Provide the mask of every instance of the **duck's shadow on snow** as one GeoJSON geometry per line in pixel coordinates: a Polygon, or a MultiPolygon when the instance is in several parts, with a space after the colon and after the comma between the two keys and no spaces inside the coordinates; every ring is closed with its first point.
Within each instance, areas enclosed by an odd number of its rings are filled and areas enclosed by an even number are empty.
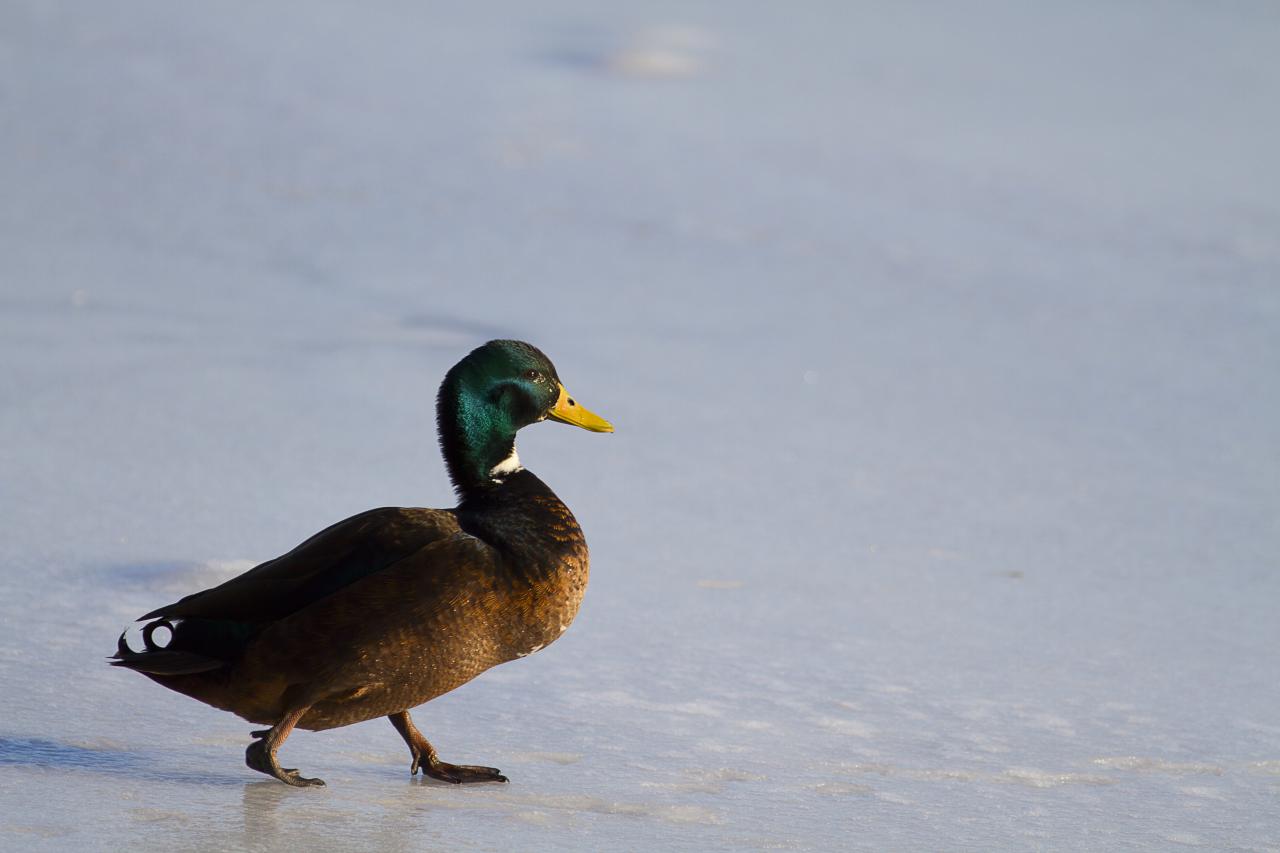
{"type": "Polygon", "coordinates": [[[205,772],[185,771],[179,767],[161,765],[159,759],[124,749],[98,748],[61,742],[44,738],[14,737],[0,735],[0,766],[16,766],[37,767],[81,773],[85,771],[125,776],[152,781],[194,783],[205,785],[244,785],[244,776],[222,776],[205,772]]]}

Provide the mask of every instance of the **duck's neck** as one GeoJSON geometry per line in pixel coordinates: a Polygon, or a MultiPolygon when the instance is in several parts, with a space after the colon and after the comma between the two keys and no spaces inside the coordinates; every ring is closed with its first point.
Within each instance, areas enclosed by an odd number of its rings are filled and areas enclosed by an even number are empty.
{"type": "Polygon", "coordinates": [[[480,492],[464,496],[455,512],[462,530],[499,550],[507,559],[503,562],[505,569],[528,580],[548,577],[565,569],[567,560],[576,560],[585,567],[586,545],[581,530],[572,514],[548,486],[530,471],[521,469],[480,492]]]}
{"type": "Polygon", "coordinates": [[[493,409],[479,404],[454,383],[446,379],[436,404],[440,445],[450,478],[461,501],[487,492],[500,484],[507,476],[522,469],[515,448],[515,427],[493,409]]]}

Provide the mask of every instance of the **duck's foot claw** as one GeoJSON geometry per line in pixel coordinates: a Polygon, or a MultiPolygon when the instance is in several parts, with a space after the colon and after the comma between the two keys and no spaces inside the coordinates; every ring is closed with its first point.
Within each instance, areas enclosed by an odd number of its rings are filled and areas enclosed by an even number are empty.
{"type": "Polygon", "coordinates": [[[319,778],[301,777],[295,769],[285,769],[282,773],[276,777],[287,784],[297,787],[322,787],[326,785],[323,779],[319,778]]]}
{"type": "Polygon", "coordinates": [[[483,766],[465,765],[455,765],[439,761],[423,763],[416,757],[410,772],[415,773],[420,767],[424,776],[454,784],[488,782],[507,783],[508,779],[496,768],[483,766]]]}
{"type": "Polygon", "coordinates": [[[323,779],[302,777],[295,768],[281,768],[275,756],[266,746],[265,740],[259,738],[246,749],[246,763],[250,768],[271,776],[289,785],[296,787],[317,787],[326,785],[323,779]]]}

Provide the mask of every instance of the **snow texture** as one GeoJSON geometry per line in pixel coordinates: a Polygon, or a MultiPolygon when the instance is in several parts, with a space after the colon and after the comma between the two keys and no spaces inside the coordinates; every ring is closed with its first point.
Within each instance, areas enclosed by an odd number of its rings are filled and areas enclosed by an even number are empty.
{"type": "Polygon", "coordinates": [[[1274,3],[638,3],[378,4],[6,1],[0,11],[0,848],[8,850],[1063,850],[1280,849],[1280,49],[1280,11],[1274,3]],[[498,765],[512,783],[464,788],[410,781],[408,752],[384,720],[288,740],[283,762],[328,779],[327,789],[294,791],[243,767],[250,725],[104,664],[119,630],[143,612],[283,552],[325,525],[371,506],[451,503],[432,423],[435,385],[462,353],[491,337],[527,338],[549,352],[571,392],[618,427],[610,437],[544,424],[521,433],[521,457],[573,507],[591,542],[593,578],[580,618],[558,643],[419,709],[415,719],[449,761],[498,765]]]}

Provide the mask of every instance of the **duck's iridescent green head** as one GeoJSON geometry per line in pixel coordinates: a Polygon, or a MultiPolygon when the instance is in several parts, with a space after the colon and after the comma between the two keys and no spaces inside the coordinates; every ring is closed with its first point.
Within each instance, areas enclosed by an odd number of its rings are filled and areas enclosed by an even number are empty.
{"type": "Polygon", "coordinates": [[[436,405],[441,447],[454,487],[463,494],[501,482],[503,477],[521,469],[514,445],[515,432],[524,427],[549,418],[597,432],[613,432],[611,424],[577,404],[560,382],[553,364],[539,349],[522,341],[494,340],[474,350],[449,371],[441,385],[436,405]]]}

